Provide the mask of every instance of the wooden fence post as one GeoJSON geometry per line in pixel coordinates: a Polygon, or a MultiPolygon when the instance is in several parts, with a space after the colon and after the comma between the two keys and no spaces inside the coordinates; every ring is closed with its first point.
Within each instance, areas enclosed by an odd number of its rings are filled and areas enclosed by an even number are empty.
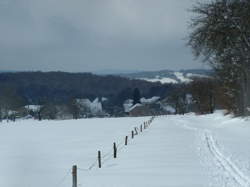
{"type": "Polygon", "coordinates": [[[113,151],[113,157],[116,158],[117,158],[117,147],[115,141],[113,144],[113,149],[114,153],[113,151]]]}
{"type": "Polygon", "coordinates": [[[135,133],[135,135],[138,135],[137,127],[134,127],[135,133]]]}
{"type": "Polygon", "coordinates": [[[98,167],[101,168],[101,151],[98,151],[98,167]]]}
{"type": "Polygon", "coordinates": [[[134,137],[134,131],[131,131],[132,140],[134,137]]]}
{"type": "Polygon", "coordinates": [[[126,136],[125,139],[125,144],[127,147],[128,141],[128,136],[126,136]]]}
{"type": "Polygon", "coordinates": [[[77,187],[77,167],[75,164],[72,168],[72,185],[73,183],[72,187],[77,187]]]}

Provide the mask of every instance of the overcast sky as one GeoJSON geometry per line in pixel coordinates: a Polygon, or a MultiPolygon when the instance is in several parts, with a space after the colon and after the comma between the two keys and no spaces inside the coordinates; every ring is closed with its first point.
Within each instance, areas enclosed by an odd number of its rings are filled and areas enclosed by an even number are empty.
{"type": "Polygon", "coordinates": [[[117,70],[144,70],[177,69],[204,68],[201,62],[195,61],[189,48],[185,46],[186,41],[184,40],[188,33],[187,25],[191,15],[187,10],[192,6],[194,0],[0,0],[0,70],[36,70],[49,71],[54,70],[83,72],[86,71],[117,70]]]}

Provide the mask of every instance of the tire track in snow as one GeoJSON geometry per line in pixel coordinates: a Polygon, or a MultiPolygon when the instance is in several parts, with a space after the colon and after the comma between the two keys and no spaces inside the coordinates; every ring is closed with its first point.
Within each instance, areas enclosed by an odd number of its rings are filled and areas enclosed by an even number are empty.
{"type": "Polygon", "coordinates": [[[205,131],[204,134],[206,142],[207,147],[215,160],[222,168],[224,170],[231,176],[233,180],[237,182],[240,186],[245,187],[250,187],[250,180],[234,163],[221,152],[216,144],[216,142],[213,137],[211,133],[209,131],[205,131]]]}
{"type": "Polygon", "coordinates": [[[188,130],[194,131],[198,133],[202,136],[204,137],[205,143],[205,144],[213,159],[220,165],[221,169],[228,173],[232,180],[239,184],[242,187],[250,187],[250,178],[243,173],[233,162],[222,153],[217,145],[217,143],[211,133],[210,130],[206,129],[201,129],[187,125],[185,121],[181,120],[180,119],[178,124],[180,125],[184,128],[188,130]]]}

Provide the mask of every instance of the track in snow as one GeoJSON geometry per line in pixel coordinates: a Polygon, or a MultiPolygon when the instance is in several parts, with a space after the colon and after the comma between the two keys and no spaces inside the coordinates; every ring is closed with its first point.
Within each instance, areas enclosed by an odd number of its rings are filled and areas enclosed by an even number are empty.
{"type": "Polygon", "coordinates": [[[216,162],[220,165],[222,169],[230,175],[233,180],[243,187],[250,187],[250,180],[235,164],[220,151],[212,135],[209,131],[205,131],[204,135],[205,137],[206,144],[209,150],[216,162]]]}

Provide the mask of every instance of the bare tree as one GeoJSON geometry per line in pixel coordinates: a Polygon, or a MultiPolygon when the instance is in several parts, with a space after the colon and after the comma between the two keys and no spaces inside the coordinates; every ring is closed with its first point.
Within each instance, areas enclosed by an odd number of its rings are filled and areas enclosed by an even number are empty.
{"type": "Polygon", "coordinates": [[[209,78],[196,78],[189,86],[189,90],[192,95],[192,98],[195,105],[197,109],[196,108],[196,112],[203,114],[209,113],[213,113],[215,108],[215,82],[213,79],[209,78]]]}
{"type": "Polygon", "coordinates": [[[232,101],[235,102],[232,106],[236,106],[234,112],[240,115],[250,115],[250,26],[249,22],[250,18],[250,0],[213,0],[206,3],[199,3],[191,10],[197,15],[192,20],[191,27],[193,31],[190,34],[189,40],[188,44],[192,47],[195,55],[204,57],[204,61],[209,62],[211,66],[215,69],[227,93],[233,98],[232,101]]]}

